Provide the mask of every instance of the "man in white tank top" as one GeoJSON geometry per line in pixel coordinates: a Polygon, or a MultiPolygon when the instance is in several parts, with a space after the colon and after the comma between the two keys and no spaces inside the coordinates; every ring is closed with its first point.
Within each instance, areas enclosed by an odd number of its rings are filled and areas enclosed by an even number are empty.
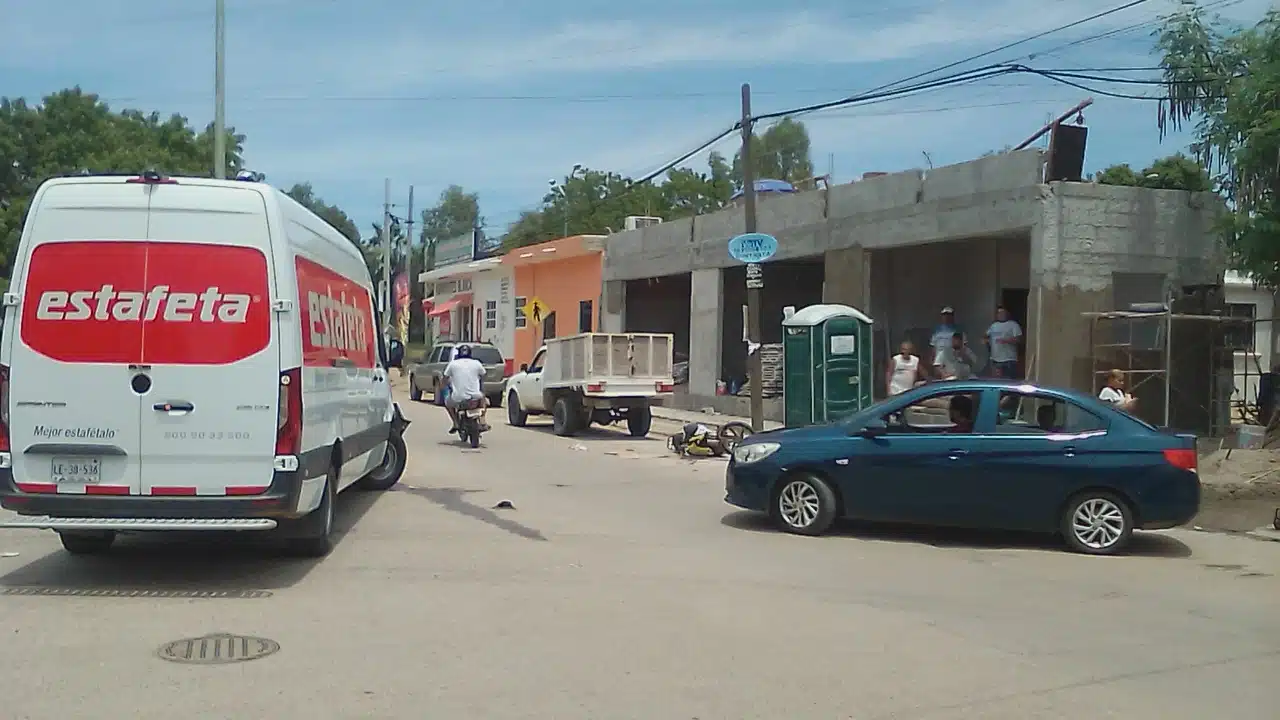
{"type": "Polygon", "coordinates": [[[890,360],[886,381],[889,396],[900,394],[914,387],[917,382],[926,379],[921,369],[919,357],[915,355],[913,346],[910,341],[903,341],[900,347],[900,353],[894,356],[890,360]]]}

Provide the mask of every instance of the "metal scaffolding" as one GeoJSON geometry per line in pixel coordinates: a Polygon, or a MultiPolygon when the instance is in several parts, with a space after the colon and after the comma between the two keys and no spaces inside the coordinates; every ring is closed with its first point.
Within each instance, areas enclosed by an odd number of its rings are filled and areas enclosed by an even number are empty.
{"type": "Polygon", "coordinates": [[[1223,327],[1228,324],[1243,324],[1252,329],[1251,319],[1219,315],[1179,314],[1164,306],[1159,310],[1139,311],[1084,312],[1082,316],[1090,319],[1090,351],[1093,394],[1098,394],[1108,374],[1115,369],[1125,374],[1127,390],[1140,399],[1137,414],[1150,422],[1167,427],[1176,422],[1186,430],[1195,430],[1216,438],[1225,434],[1231,426],[1230,409],[1234,387],[1232,350],[1223,345],[1223,327]],[[1155,393],[1162,401],[1158,412],[1152,414],[1150,406],[1151,391],[1139,392],[1153,384],[1161,386],[1155,393]],[[1190,406],[1201,412],[1190,413],[1190,406]]]}

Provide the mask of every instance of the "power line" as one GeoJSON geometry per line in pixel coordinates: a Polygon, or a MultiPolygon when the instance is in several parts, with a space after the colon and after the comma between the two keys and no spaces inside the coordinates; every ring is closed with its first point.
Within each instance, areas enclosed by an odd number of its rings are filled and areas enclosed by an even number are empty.
{"type": "Polygon", "coordinates": [[[1035,40],[1091,22],[1145,3],[1150,0],[1131,0],[1127,3],[1094,14],[1076,21],[1055,27],[1013,42],[1007,43],[996,48],[972,55],[964,58],[874,89],[869,92],[874,92],[932,75],[941,72],[1011,49],[1035,40]]]}

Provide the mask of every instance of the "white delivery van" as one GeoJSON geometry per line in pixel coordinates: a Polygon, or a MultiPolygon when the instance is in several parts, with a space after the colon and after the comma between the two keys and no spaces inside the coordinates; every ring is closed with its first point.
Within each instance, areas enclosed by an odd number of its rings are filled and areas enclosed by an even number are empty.
{"type": "Polygon", "coordinates": [[[405,467],[404,420],[392,398],[370,276],[361,253],[335,229],[278,190],[258,182],[171,178],[148,173],[138,177],[79,177],[49,180],[36,192],[18,245],[0,342],[0,505],[21,516],[0,526],[54,529],[70,553],[106,551],[119,532],[182,530],[277,530],[302,554],[320,556],[331,550],[335,495],[352,484],[380,491],[397,483],[405,467]]]}

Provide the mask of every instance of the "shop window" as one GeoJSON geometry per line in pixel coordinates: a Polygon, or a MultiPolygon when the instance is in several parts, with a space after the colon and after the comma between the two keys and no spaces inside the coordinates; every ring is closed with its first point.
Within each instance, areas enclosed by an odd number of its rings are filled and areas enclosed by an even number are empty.
{"type": "Polygon", "coordinates": [[[496,329],[497,325],[497,300],[486,300],[484,310],[484,329],[496,329]]]}
{"type": "Polygon", "coordinates": [[[525,307],[528,300],[524,297],[517,296],[515,299],[515,328],[519,329],[527,327],[527,317],[525,311],[525,307]]]}

